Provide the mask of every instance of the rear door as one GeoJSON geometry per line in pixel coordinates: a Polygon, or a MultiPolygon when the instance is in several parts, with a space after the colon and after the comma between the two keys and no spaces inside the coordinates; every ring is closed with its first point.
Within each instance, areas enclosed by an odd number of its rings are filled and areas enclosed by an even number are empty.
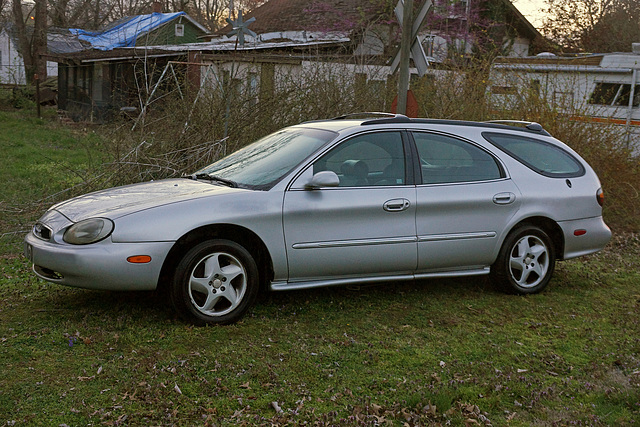
{"type": "Polygon", "coordinates": [[[417,202],[416,221],[418,244],[418,274],[451,270],[483,268],[491,264],[499,246],[499,238],[520,205],[520,192],[511,179],[507,178],[504,168],[493,155],[473,143],[449,135],[427,132],[412,132],[420,161],[419,182],[417,186],[417,202]]]}

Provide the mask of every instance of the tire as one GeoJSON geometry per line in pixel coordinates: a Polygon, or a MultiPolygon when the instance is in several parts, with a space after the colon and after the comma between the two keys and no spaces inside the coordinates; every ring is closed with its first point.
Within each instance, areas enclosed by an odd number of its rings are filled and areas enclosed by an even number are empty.
{"type": "Polygon", "coordinates": [[[229,324],[239,321],[255,301],[259,288],[258,269],[252,256],[244,247],[232,241],[226,240],[210,240],[198,244],[187,252],[177,265],[170,287],[170,297],[173,305],[180,316],[197,325],[216,324],[229,324]]]}
{"type": "Polygon", "coordinates": [[[497,260],[491,269],[492,278],[507,292],[519,294],[532,294],[540,292],[547,286],[552,276],[555,266],[555,249],[551,240],[544,230],[530,225],[523,225],[513,230],[506,238],[501,249],[497,260]]]}

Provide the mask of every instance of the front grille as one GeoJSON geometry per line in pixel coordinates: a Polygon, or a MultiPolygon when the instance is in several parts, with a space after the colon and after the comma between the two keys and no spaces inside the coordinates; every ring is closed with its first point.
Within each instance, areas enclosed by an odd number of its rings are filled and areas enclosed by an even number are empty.
{"type": "Polygon", "coordinates": [[[37,222],[33,229],[33,234],[37,237],[43,240],[49,241],[51,238],[52,234],[52,230],[45,225],[41,223],[37,222]]]}

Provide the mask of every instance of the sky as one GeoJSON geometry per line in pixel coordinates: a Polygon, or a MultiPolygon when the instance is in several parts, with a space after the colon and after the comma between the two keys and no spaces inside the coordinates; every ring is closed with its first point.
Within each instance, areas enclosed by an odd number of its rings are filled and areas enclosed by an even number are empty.
{"type": "Polygon", "coordinates": [[[544,16],[540,11],[545,8],[546,4],[544,0],[512,0],[512,2],[521,13],[531,22],[533,26],[539,29],[541,26],[544,16]]]}

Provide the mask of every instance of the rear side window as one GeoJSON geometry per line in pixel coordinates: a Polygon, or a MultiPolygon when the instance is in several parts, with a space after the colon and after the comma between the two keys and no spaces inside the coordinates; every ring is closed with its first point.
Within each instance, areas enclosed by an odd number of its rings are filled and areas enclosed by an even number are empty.
{"type": "Polygon", "coordinates": [[[558,146],[536,139],[520,136],[498,133],[492,133],[486,132],[482,134],[487,140],[497,147],[536,172],[544,176],[556,178],[563,178],[576,177],[584,175],[585,169],[578,159],[558,146]]]}
{"type": "Polygon", "coordinates": [[[422,184],[439,184],[484,181],[504,178],[502,170],[494,158],[488,153],[472,144],[444,135],[421,132],[414,132],[413,137],[418,151],[422,176],[422,184]]]}

